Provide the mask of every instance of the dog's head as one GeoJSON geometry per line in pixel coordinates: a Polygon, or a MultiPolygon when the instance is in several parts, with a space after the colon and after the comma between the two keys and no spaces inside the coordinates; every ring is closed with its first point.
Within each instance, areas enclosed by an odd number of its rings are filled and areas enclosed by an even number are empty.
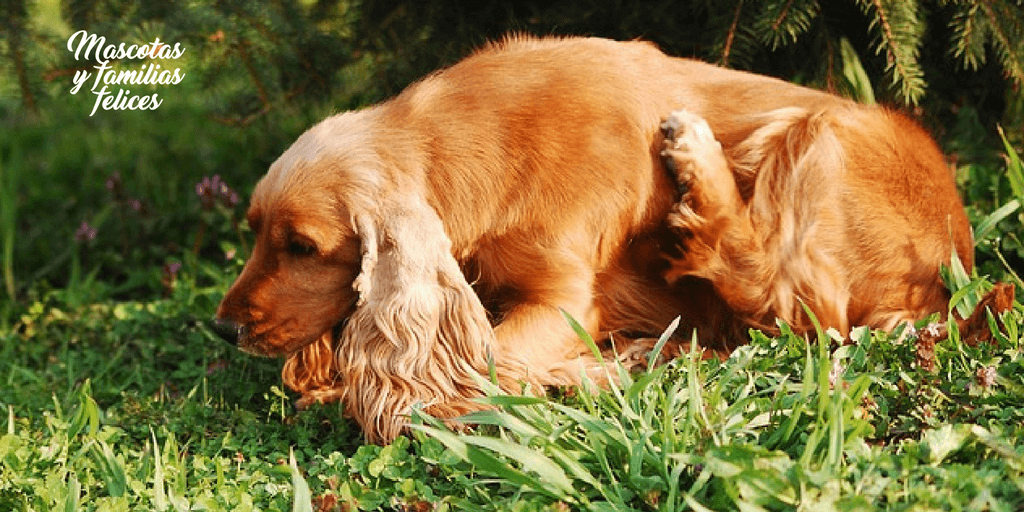
{"type": "Polygon", "coordinates": [[[485,311],[452,254],[452,243],[437,212],[430,205],[417,159],[391,147],[383,156],[369,134],[375,131],[372,110],[331,117],[301,136],[273,165],[254,191],[247,219],[256,235],[255,248],[240,276],[226,294],[216,314],[221,328],[228,327],[240,348],[255,355],[290,355],[283,373],[286,384],[303,394],[303,400],[341,399],[371,440],[389,440],[399,433],[413,404],[447,403],[462,400],[476,389],[473,371],[486,371],[488,354],[495,338],[485,311]]]}
{"type": "Polygon", "coordinates": [[[362,270],[363,252],[357,217],[370,215],[378,183],[379,171],[370,146],[363,141],[358,130],[342,131],[346,125],[354,123],[344,115],[323,122],[303,134],[271,167],[255,188],[247,215],[249,225],[256,237],[254,249],[241,274],[225,296],[217,312],[219,322],[233,329],[239,348],[250,353],[269,356],[289,354],[311,343],[324,334],[336,329],[352,312],[358,299],[353,283],[362,270]]]}
{"type": "Polygon", "coordinates": [[[382,343],[398,358],[429,357],[439,339],[454,352],[475,352],[462,343],[487,345],[493,336],[484,310],[451,253],[451,242],[436,211],[427,203],[424,183],[399,167],[413,164],[380,154],[371,136],[375,114],[372,110],[333,116],[306,132],[277,160],[255,188],[247,218],[256,238],[253,253],[216,312],[220,323],[232,327],[240,348],[254,354],[272,356],[292,354],[328,334],[355,350],[379,351],[382,343]]]}

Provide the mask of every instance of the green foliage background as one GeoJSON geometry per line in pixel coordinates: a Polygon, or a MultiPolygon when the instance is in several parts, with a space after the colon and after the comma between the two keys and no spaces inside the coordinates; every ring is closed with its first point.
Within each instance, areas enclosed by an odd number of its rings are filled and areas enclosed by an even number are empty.
{"type": "MultiPolygon", "coordinates": [[[[593,397],[565,393],[554,401],[491,398],[500,407],[476,439],[429,428],[387,447],[362,446],[357,433],[333,405],[296,413],[279,385],[279,361],[255,360],[217,341],[208,324],[215,306],[246,258],[251,242],[242,214],[250,190],[272,161],[306,128],[325,116],[385,99],[428,72],[457,60],[487,40],[513,32],[651,39],[668,52],[771,75],[905,110],[928,127],[948,152],[978,237],[978,276],[955,275],[950,281],[969,300],[998,279],[1019,284],[1024,264],[1024,173],[1017,159],[1024,137],[1024,4],[1018,0],[792,0],[543,2],[538,0],[428,1],[344,0],[173,2],[130,0],[5,0],[0,5],[0,404],[8,419],[0,441],[0,510],[122,510],[139,509],[278,510],[567,509],[786,509],[795,507],[1020,509],[1024,500],[1020,305],[1015,306],[995,344],[968,348],[954,335],[935,350],[937,373],[921,367],[912,332],[860,332],[853,348],[831,349],[827,332],[816,345],[789,333],[775,340],[754,333],[752,344],[725,362],[681,360],[593,397]],[[70,94],[74,71],[91,67],[66,49],[69,35],[82,28],[131,45],[159,40],[187,48],[181,59],[151,61],[187,74],[182,84],[132,87],[134,94],[159,94],[164,103],[151,111],[92,111],[95,96],[87,89],[70,94]],[[228,188],[199,194],[196,187],[215,176],[228,188]]],[[[136,69],[139,62],[120,62],[118,69],[136,69]]]]}

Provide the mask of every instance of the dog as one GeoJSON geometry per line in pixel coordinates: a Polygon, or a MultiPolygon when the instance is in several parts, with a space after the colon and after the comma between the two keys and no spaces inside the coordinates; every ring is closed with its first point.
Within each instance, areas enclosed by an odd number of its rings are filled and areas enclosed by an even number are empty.
{"type": "Polygon", "coordinates": [[[598,39],[513,36],[481,48],[461,62],[421,79],[387,102],[327,118],[297,138],[255,186],[247,218],[256,240],[252,255],[218,308],[217,317],[243,351],[262,356],[286,356],[283,381],[302,395],[300,404],[340,400],[371,442],[386,443],[401,433],[417,403],[433,416],[450,419],[481,408],[479,378],[492,369],[499,385],[510,393],[542,393],[545,386],[579,384],[585,376],[601,382],[606,368],[566,321],[568,314],[611,355],[650,347],[650,340],[679,317],[678,348],[695,332],[700,344],[728,347],[740,343],[749,327],[775,329],[777,318],[799,331],[813,328],[805,305],[823,325],[845,332],[854,324],[888,328],[947,308],[949,297],[938,272],[955,251],[969,268],[972,261],[971,231],[950,170],[935,143],[921,128],[898,113],[774,79],[666,55],[649,43],[598,39]]]}

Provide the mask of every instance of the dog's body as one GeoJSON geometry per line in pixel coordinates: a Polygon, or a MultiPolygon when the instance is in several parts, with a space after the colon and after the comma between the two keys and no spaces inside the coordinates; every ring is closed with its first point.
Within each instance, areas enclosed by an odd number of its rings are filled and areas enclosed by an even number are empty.
{"type": "Polygon", "coordinates": [[[681,314],[686,337],[695,328],[703,341],[719,340],[752,325],[770,327],[774,315],[804,328],[808,322],[797,304],[806,302],[825,323],[842,330],[861,323],[885,327],[943,309],[947,298],[937,272],[954,248],[965,262],[971,262],[970,231],[949,171],[934,143],[917,127],[896,114],[776,80],[666,56],[647,43],[587,39],[522,39],[496,44],[407,88],[400,96],[372,108],[331,117],[308,131],[274,164],[254,192],[248,219],[258,239],[251,260],[224,300],[217,316],[237,324],[242,348],[261,355],[289,355],[284,380],[308,399],[341,399],[372,441],[386,441],[399,433],[410,406],[421,401],[430,413],[449,418],[479,407],[470,400],[480,394],[472,372],[484,373],[492,356],[503,388],[518,392],[521,385],[573,384],[598,365],[558,311],[567,311],[599,340],[610,332],[655,335],[681,314]],[[707,120],[714,138],[692,138],[697,121],[682,121],[665,147],[673,172],[666,169],[660,123],[677,108],[707,120]]]}

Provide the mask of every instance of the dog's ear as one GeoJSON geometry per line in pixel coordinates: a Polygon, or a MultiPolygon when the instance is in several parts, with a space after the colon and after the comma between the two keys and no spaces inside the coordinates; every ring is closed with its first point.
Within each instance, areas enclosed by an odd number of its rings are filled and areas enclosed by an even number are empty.
{"type": "Polygon", "coordinates": [[[339,400],[342,396],[339,382],[342,377],[337,366],[334,333],[329,331],[319,337],[316,341],[289,355],[282,369],[282,380],[286,386],[302,395],[295,405],[301,409],[315,403],[325,403],[339,400]]]}
{"type": "Polygon", "coordinates": [[[364,305],[367,296],[372,292],[372,279],[377,260],[378,235],[375,223],[369,214],[364,213],[354,216],[353,223],[356,233],[360,238],[361,260],[360,272],[353,282],[353,288],[358,295],[357,306],[364,305]]]}
{"type": "Polygon", "coordinates": [[[447,406],[479,394],[472,372],[486,373],[489,351],[494,345],[494,333],[483,307],[451,253],[451,243],[436,212],[421,199],[405,198],[401,201],[387,202],[377,212],[355,215],[354,224],[362,246],[361,271],[352,285],[359,294],[358,305],[343,331],[338,349],[339,367],[345,369],[345,409],[356,418],[371,441],[386,441],[396,436],[408,421],[409,408],[415,404],[447,406]]]}

